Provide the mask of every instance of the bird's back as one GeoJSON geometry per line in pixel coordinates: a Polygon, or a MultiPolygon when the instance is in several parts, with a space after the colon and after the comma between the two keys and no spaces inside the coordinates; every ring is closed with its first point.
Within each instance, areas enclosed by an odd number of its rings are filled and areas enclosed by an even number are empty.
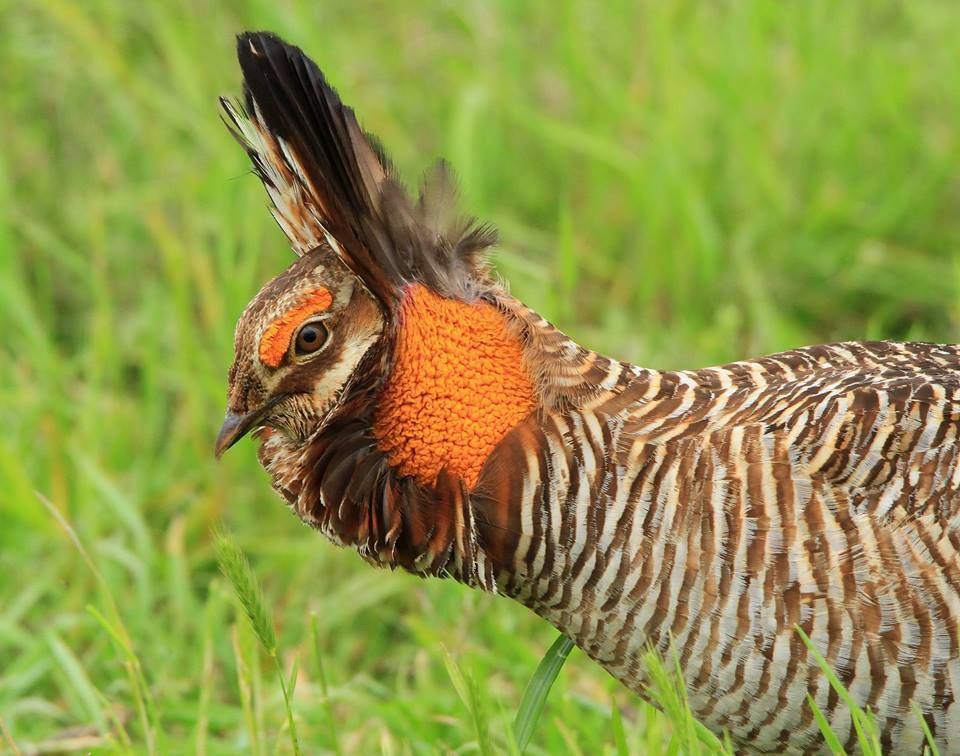
{"type": "Polygon", "coordinates": [[[848,747],[856,741],[849,714],[814,662],[795,627],[803,628],[859,704],[874,711],[886,746],[898,752],[922,749],[923,734],[913,706],[919,707],[944,750],[960,747],[960,714],[954,704],[960,583],[957,433],[960,428],[960,346],[874,342],[824,345],[698,371],[656,373],[582,352],[580,372],[599,388],[579,387],[581,401],[529,419],[506,438],[490,462],[476,496],[501,588],[553,622],[624,683],[643,693],[642,656],[648,645],[679,656],[694,712],[715,729],[728,728],[738,741],[765,752],[820,748],[819,731],[804,697],[809,692],[848,747]]]}

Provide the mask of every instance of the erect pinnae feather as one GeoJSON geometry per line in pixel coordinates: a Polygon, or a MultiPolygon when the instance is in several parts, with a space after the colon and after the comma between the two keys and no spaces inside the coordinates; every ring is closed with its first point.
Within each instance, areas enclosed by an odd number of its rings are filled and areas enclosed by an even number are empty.
{"type": "Polygon", "coordinates": [[[221,98],[228,127],[247,152],[273,203],[273,214],[299,255],[326,242],[388,310],[393,310],[406,284],[419,282],[447,296],[471,299],[494,288],[483,260],[483,252],[497,240],[494,230],[456,212],[457,192],[451,170],[441,162],[425,179],[417,203],[413,203],[401,183],[392,176],[390,163],[376,139],[362,131],[352,110],[344,104],[314,63],[301,50],[266,32],[251,32],[238,36],[238,57],[244,77],[245,107],[221,98]]]}

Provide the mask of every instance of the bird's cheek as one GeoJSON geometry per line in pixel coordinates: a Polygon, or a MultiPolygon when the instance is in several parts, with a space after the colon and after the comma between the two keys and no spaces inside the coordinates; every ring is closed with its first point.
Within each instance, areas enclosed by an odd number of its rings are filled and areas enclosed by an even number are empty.
{"type": "Polygon", "coordinates": [[[303,441],[317,429],[321,415],[315,408],[316,400],[312,394],[303,392],[291,397],[271,420],[269,424],[273,429],[289,438],[303,441]]]}
{"type": "Polygon", "coordinates": [[[324,412],[338,392],[337,382],[334,376],[325,374],[316,381],[308,395],[309,407],[310,411],[314,413],[324,412]]]}
{"type": "Polygon", "coordinates": [[[309,418],[307,422],[315,428],[319,426],[325,419],[335,404],[336,400],[336,394],[328,389],[322,390],[315,390],[310,397],[310,405],[304,414],[309,418]]]}

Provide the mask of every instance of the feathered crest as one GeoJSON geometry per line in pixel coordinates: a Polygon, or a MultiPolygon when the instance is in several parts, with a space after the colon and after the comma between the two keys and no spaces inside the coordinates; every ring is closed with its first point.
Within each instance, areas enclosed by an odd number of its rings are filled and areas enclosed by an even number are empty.
{"type": "Polygon", "coordinates": [[[424,180],[417,203],[412,202],[403,185],[393,176],[391,164],[375,138],[362,131],[351,108],[345,106],[314,63],[301,50],[266,32],[251,32],[238,36],[238,58],[244,78],[244,105],[221,98],[226,124],[240,144],[245,148],[270,197],[274,216],[299,256],[327,243],[387,308],[394,308],[405,283],[421,282],[444,295],[472,299],[490,286],[483,252],[497,241],[495,229],[458,215],[456,185],[449,167],[441,161],[424,180]]]}

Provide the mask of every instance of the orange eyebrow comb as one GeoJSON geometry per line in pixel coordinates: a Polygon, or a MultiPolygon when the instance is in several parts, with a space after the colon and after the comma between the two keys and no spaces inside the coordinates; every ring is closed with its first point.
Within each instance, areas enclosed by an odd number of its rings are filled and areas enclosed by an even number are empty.
{"type": "Polygon", "coordinates": [[[265,330],[261,338],[259,346],[259,356],[262,363],[271,368],[275,368],[279,366],[287,352],[291,336],[296,329],[306,318],[327,310],[331,306],[333,299],[329,290],[325,288],[320,288],[309,293],[301,304],[291,308],[280,317],[273,321],[265,330]]]}

